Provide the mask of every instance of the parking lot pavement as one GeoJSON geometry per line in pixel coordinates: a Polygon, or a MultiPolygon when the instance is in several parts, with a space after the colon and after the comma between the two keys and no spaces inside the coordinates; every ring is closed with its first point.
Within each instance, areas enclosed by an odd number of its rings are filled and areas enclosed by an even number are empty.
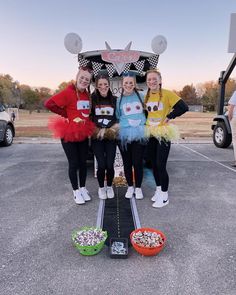
{"type": "Polygon", "coordinates": [[[81,206],[76,205],[72,198],[72,193],[67,174],[67,161],[59,143],[49,144],[31,143],[14,144],[6,148],[0,148],[0,248],[0,294],[31,294],[97,294],[165,294],[169,295],[210,294],[236,294],[236,225],[235,221],[236,203],[236,170],[230,167],[233,157],[232,147],[227,149],[218,149],[212,144],[193,143],[173,144],[171,150],[168,166],[170,181],[170,204],[162,209],[152,209],[150,199],[155,188],[151,171],[146,169],[143,183],[144,199],[136,201],[141,225],[158,228],[167,235],[167,244],[163,251],[155,257],[142,257],[131,248],[128,260],[110,259],[106,248],[96,256],[88,257],[81,256],[72,245],[70,236],[73,229],[86,225],[95,225],[99,201],[97,195],[97,182],[93,175],[93,163],[89,162],[87,186],[93,198],[91,202],[81,206]]]}

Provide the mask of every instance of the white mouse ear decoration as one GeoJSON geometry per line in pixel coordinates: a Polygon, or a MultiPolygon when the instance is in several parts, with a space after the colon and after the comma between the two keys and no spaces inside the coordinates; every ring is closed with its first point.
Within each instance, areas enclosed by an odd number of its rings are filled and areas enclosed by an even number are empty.
{"type": "Polygon", "coordinates": [[[161,35],[158,35],[154,37],[151,43],[151,46],[154,53],[158,55],[161,54],[166,50],[167,46],[167,41],[165,37],[161,35]]]}
{"type": "Polygon", "coordinates": [[[78,35],[75,33],[69,33],[65,36],[64,41],[65,48],[71,53],[74,54],[78,54],[82,49],[82,40],[79,35],[78,35]]]}

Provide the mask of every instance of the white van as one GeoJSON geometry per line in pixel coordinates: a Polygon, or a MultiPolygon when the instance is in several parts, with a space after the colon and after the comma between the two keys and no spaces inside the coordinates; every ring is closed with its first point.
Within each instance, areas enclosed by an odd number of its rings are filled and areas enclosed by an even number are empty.
{"type": "Polygon", "coordinates": [[[13,143],[13,139],[15,135],[15,131],[14,124],[11,120],[11,119],[10,115],[6,112],[5,108],[1,103],[0,106],[0,145],[3,146],[9,146],[13,143]]]}

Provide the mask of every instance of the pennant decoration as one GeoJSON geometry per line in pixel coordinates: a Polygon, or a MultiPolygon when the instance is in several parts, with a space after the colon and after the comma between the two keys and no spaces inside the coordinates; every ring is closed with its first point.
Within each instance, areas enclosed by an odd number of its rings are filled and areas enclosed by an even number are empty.
{"type": "Polygon", "coordinates": [[[79,54],[78,57],[79,67],[86,67],[88,65],[89,61],[83,58],[83,56],[79,54]]]}
{"type": "Polygon", "coordinates": [[[149,58],[147,60],[152,68],[156,68],[157,64],[158,64],[159,56],[160,55],[154,55],[149,58]]]}
{"type": "Polygon", "coordinates": [[[128,64],[125,64],[123,72],[123,74],[128,73],[130,69],[131,63],[126,63],[128,64]]]}
{"type": "Polygon", "coordinates": [[[145,62],[145,60],[140,60],[142,61],[138,61],[133,63],[135,67],[140,75],[143,75],[143,70],[145,62]]]}
{"type": "Polygon", "coordinates": [[[105,66],[106,66],[109,77],[112,78],[114,73],[115,73],[116,69],[115,71],[115,68],[113,64],[105,64],[105,66]]]}
{"type": "Polygon", "coordinates": [[[95,78],[96,77],[101,69],[103,65],[102,63],[94,62],[92,62],[92,67],[95,78]]]}

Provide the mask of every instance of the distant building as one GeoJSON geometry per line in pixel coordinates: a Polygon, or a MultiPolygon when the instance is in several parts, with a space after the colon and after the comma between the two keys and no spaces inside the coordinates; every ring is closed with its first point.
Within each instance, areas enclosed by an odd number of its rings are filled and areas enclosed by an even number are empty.
{"type": "Polygon", "coordinates": [[[189,107],[189,111],[194,112],[203,112],[203,105],[188,105],[189,107]]]}

